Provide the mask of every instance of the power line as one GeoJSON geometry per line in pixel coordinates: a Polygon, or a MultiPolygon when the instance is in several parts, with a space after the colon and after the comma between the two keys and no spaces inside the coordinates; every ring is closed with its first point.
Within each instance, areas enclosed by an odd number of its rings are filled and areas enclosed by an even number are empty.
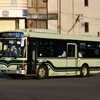
{"type": "MultiPolygon", "coordinates": [[[[83,17],[96,20],[100,20],[100,18],[97,18],[86,16],[83,15],[83,17]]],[[[65,12],[61,12],[62,14],[73,15],[77,15],[75,14],[67,13],[65,12]]]]}
{"type": "Polygon", "coordinates": [[[68,34],[75,26],[78,21],[80,21],[79,17],[80,18],[80,15],[78,15],[78,17],[77,17],[75,22],[71,28],[67,33],[68,34]]]}

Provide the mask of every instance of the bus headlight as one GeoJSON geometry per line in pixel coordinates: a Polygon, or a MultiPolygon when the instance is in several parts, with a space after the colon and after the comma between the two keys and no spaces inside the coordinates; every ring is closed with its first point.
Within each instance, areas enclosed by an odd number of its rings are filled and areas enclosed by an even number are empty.
{"type": "Polygon", "coordinates": [[[17,65],[17,70],[25,70],[25,67],[27,66],[23,65],[17,65]]]}

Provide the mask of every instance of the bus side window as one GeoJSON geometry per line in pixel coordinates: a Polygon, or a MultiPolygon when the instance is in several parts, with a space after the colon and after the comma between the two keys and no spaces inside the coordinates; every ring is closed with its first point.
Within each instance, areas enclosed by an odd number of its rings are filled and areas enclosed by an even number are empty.
{"type": "Polygon", "coordinates": [[[98,49],[94,49],[94,51],[95,55],[99,55],[99,50],[98,49]]]}
{"type": "Polygon", "coordinates": [[[48,55],[49,57],[54,56],[54,47],[49,47],[47,53],[48,51],[48,55]]]}
{"type": "Polygon", "coordinates": [[[75,57],[75,45],[68,45],[68,57],[75,57]]]}
{"type": "Polygon", "coordinates": [[[66,57],[67,53],[66,55],[66,41],[61,40],[57,40],[56,43],[56,52],[55,53],[57,57],[66,57]]]}

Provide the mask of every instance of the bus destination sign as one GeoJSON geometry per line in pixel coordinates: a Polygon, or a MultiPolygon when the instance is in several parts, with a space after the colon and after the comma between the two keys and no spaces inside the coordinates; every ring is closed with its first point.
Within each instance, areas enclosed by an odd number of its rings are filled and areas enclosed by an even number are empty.
{"type": "Polygon", "coordinates": [[[24,34],[21,32],[4,32],[0,33],[0,38],[22,38],[24,34]]]}

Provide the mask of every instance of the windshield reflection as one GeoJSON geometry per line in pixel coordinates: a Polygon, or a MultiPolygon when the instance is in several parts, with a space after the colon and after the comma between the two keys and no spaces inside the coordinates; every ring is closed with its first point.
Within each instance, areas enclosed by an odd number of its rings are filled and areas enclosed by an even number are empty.
{"type": "Polygon", "coordinates": [[[6,39],[2,39],[4,40],[0,40],[0,57],[12,57],[16,58],[21,57],[26,57],[25,51],[23,54],[23,50],[24,52],[23,48],[24,50],[25,48],[21,46],[21,39],[15,39],[17,40],[13,39],[8,39],[10,40],[6,39]]]}

